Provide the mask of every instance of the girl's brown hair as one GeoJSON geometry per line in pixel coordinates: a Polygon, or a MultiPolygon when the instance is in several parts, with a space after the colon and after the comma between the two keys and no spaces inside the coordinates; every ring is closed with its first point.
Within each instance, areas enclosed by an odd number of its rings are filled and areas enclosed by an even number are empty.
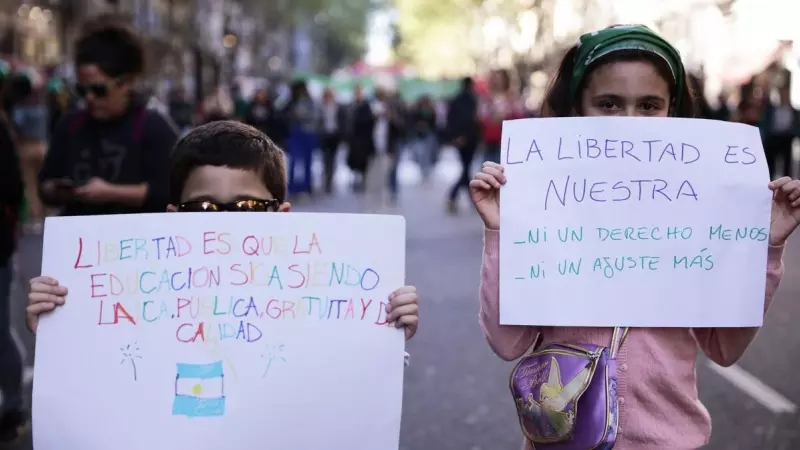
{"type": "MultiPolygon", "coordinates": [[[[568,117],[575,114],[582,115],[581,106],[581,97],[589,79],[597,68],[610,63],[624,61],[647,61],[654,65],[659,74],[672,85],[672,76],[668,65],[662,58],[652,53],[640,50],[625,50],[611,53],[601,58],[590,66],[578,88],[576,96],[572,98],[570,92],[575,54],[578,46],[573,46],[565,55],[558,69],[547,90],[541,111],[542,117],[568,117]]],[[[695,117],[696,113],[695,98],[687,76],[685,79],[679,108],[670,107],[670,116],[689,118],[695,117]]],[[[671,86],[670,95],[674,97],[675,89],[671,86]]]]}

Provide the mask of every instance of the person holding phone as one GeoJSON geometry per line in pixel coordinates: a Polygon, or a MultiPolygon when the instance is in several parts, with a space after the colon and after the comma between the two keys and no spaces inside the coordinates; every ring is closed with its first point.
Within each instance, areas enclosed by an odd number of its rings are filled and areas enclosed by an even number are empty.
{"type": "Polygon", "coordinates": [[[169,153],[179,135],[168,117],[156,110],[148,107],[147,99],[135,92],[134,85],[139,75],[143,73],[145,61],[143,45],[138,36],[127,26],[110,17],[100,17],[89,21],[76,45],[77,93],[84,100],[85,108],[65,115],[56,125],[39,179],[41,198],[48,204],[62,207],[61,215],[89,215],[134,213],[162,211],[167,203],[169,153]]]}

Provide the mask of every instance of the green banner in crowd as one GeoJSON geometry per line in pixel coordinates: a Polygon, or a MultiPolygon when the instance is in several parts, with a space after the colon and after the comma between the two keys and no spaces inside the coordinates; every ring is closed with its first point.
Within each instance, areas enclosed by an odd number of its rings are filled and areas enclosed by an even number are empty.
{"type": "MultiPolygon", "coordinates": [[[[326,88],[330,88],[336,92],[338,96],[349,99],[352,95],[356,86],[360,86],[368,93],[373,92],[380,76],[340,77],[331,77],[309,73],[296,73],[294,79],[305,79],[313,96],[318,96],[326,88]]],[[[447,98],[454,95],[459,90],[459,80],[429,80],[407,77],[394,78],[395,84],[402,98],[408,102],[414,102],[424,95],[428,95],[435,99],[447,98]]]]}

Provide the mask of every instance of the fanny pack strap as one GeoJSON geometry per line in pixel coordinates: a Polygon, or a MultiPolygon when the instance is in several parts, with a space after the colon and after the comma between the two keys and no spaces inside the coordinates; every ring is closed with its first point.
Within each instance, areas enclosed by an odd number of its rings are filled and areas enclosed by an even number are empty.
{"type": "MultiPolygon", "coordinates": [[[[629,327],[615,327],[613,331],[609,349],[610,355],[609,355],[612,359],[616,358],[617,353],[621,347],[625,338],[626,338],[629,331],[629,327]]],[[[535,352],[541,345],[543,338],[543,332],[538,332],[530,352],[531,353],[535,352]]]]}
{"type": "Polygon", "coordinates": [[[612,336],[611,344],[609,348],[609,356],[611,359],[615,359],[618,352],[622,345],[624,340],[630,328],[626,327],[615,327],[612,336]]]}

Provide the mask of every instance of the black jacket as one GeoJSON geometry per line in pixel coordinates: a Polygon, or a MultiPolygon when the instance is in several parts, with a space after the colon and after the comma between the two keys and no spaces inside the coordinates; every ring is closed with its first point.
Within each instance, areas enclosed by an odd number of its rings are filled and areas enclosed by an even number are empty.
{"type": "MultiPolygon", "coordinates": [[[[119,204],[106,204],[102,205],[75,203],[64,205],[62,215],[87,215],[156,212],[163,212],[168,202],[169,188],[169,155],[179,135],[171,120],[155,109],[147,109],[144,100],[138,97],[124,115],[114,120],[102,122],[92,119],[86,111],[81,110],[65,115],[57,125],[39,177],[40,181],[68,179],[76,186],[81,186],[94,176],[111,183],[132,185],[148,183],[148,195],[142,207],[136,208],[119,204]]],[[[52,199],[42,198],[47,203],[52,199]]]]}
{"type": "Polygon", "coordinates": [[[5,117],[0,117],[0,266],[5,265],[14,253],[18,227],[18,217],[23,201],[24,192],[19,159],[16,146],[13,139],[10,126],[5,117]]]}
{"type": "Polygon", "coordinates": [[[478,102],[476,97],[472,92],[466,91],[462,91],[450,102],[447,115],[447,134],[449,139],[454,140],[460,138],[464,138],[468,144],[475,144],[480,138],[480,131],[478,117],[478,102]]]}

